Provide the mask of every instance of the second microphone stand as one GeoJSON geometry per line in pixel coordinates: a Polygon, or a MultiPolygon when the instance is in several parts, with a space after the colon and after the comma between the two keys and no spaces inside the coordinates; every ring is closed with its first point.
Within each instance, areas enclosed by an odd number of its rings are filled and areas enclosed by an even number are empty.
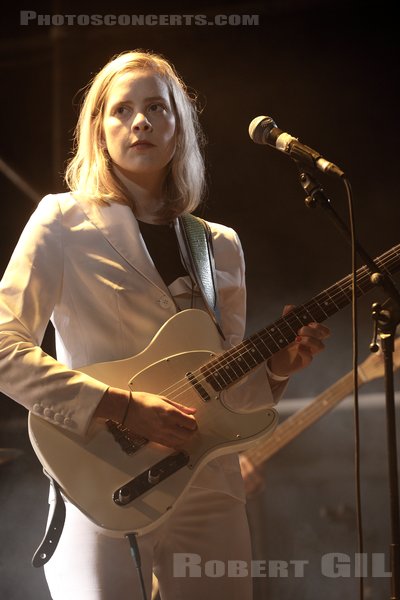
{"type": "MultiPolygon", "coordinates": [[[[372,283],[383,288],[390,300],[386,301],[385,306],[374,303],[372,313],[375,325],[375,337],[379,335],[384,359],[387,433],[391,527],[390,561],[391,567],[391,600],[400,600],[400,528],[397,453],[395,401],[393,369],[393,363],[394,341],[396,328],[400,322],[400,295],[392,280],[388,274],[381,271],[374,261],[363,248],[357,240],[354,240],[355,248],[358,254],[370,270],[372,283]]],[[[334,209],[309,165],[298,161],[298,167],[300,175],[300,182],[306,194],[306,206],[311,207],[321,206],[328,215],[347,241],[351,244],[351,235],[347,226],[334,209]]],[[[376,351],[379,347],[372,348],[375,344],[371,344],[371,351],[376,351]]],[[[348,182],[344,179],[348,191],[350,191],[348,182]]]]}

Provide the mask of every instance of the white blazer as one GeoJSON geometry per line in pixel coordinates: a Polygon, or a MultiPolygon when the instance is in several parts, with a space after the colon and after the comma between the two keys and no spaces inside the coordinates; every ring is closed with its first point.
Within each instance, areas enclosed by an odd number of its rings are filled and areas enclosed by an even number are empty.
{"type": "MultiPolygon", "coordinates": [[[[177,312],[176,304],[182,309],[190,307],[192,291],[189,277],[179,278],[168,288],[158,274],[141,236],[137,222],[130,208],[116,203],[106,206],[75,199],[70,193],[47,195],[40,203],[27,224],[15,249],[0,285],[0,390],[33,412],[60,426],[84,435],[99,402],[107,388],[105,384],[80,372],[79,367],[99,362],[128,358],[144,349],[164,322],[177,312]],[[40,346],[49,319],[55,324],[57,360],[44,353],[40,346]]],[[[237,234],[226,226],[210,223],[213,239],[222,325],[228,348],[241,342],[245,328],[246,297],[243,253],[237,234]]],[[[230,402],[247,409],[274,404],[278,394],[272,395],[265,368],[260,367],[243,384],[234,387],[229,395],[230,402]]],[[[237,461],[232,462],[232,457],[224,457],[215,461],[238,474],[237,461]]],[[[205,308],[198,293],[195,297],[195,308],[205,308]]]]}

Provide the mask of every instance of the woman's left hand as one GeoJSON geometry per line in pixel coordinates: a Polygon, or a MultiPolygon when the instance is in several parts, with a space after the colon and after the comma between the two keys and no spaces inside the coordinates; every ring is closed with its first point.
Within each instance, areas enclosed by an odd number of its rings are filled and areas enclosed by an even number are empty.
{"type": "MultiPolygon", "coordinates": [[[[308,366],[311,362],[314,356],[325,348],[323,341],[330,336],[330,330],[325,326],[316,322],[312,322],[298,329],[296,340],[288,346],[271,357],[269,361],[269,366],[272,372],[280,376],[289,376],[298,371],[308,366]]],[[[284,316],[294,309],[295,305],[287,305],[284,309],[283,314],[284,316]]]]}

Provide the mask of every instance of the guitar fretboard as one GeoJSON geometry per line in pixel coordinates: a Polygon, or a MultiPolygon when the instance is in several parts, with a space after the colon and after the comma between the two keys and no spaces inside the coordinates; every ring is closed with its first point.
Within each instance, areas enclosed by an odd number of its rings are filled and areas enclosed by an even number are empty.
{"type": "MultiPolygon", "coordinates": [[[[221,391],[237,381],[243,377],[274,354],[294,341],[300,327],[313,321],[320,323],[350,304],[352,299],[352,275],[349,275],[320,293],[307,303],[297,307],[287,315],[282,317],[272,324],[249,337],[240,344],[222,354],[205,364],[200,370],[207,381],[216,391],[221,391]]],[[[400,245],[397,245],[374,260],[381,271],[393,274],[400,269],[400,245]]],[[[357,280],[356,295],[360,297],[375,287],[370,278],[371,273],[367,267],[363,266],[357,270],[357,280]]]]}

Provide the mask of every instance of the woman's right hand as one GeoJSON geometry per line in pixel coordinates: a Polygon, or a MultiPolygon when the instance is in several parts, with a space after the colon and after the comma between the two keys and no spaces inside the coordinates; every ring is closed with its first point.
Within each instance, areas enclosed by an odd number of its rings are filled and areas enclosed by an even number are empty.
{"type": "Polygon", "coordinates": [[[128,399],[129,392],[116,388],[110,387],[104,395],[94,416],[98,418],[111,419],[121,423],[122,418],[125,426],[134,433],[151,441],[176,449],[180,448],[190,441],[197,429],[197,424],[195,418],[196,409],[184,406],[165,397],[145,392],[133,392],[128,399]]]}

